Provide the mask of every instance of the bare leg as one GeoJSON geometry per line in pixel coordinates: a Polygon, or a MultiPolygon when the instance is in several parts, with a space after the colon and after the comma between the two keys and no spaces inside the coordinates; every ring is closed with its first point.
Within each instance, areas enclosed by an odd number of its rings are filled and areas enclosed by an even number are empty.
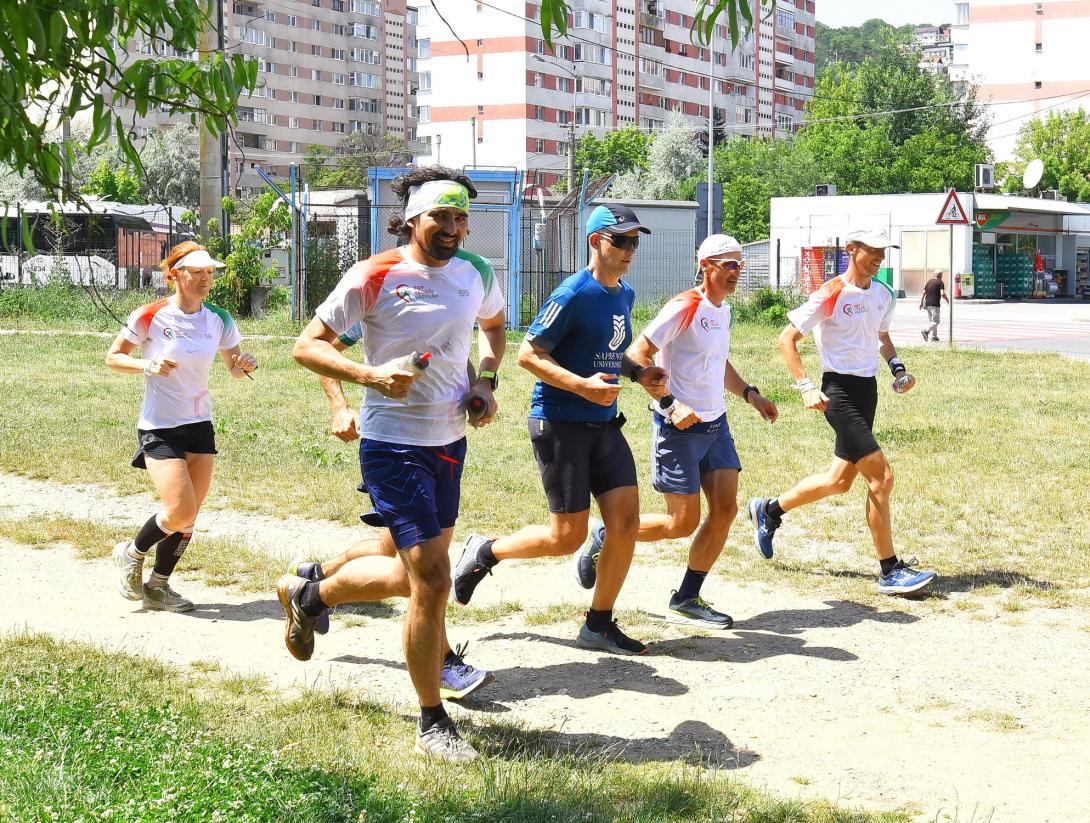
{"type": "Polygon", "coordinates": [[[358,542],[336,557],[321,564],[323,577],[333,577],[344,565],[352,560],[363,557],[384,556],[391,558],[396,558],[396,548],[388,530],[384,530],[380,539],[369,538],[358,542]]]}
{"type": "Polygon", "coordinates": [[[688,567],[695,571],[709,572],[724,548],[732,524],[738,513],[737,494],[739,472],[734,469],[722,469],[705,473],[701,477],[701,484],[709,505],[708,516],[695,535],[689,554],[688,567]]]}
{"type": "Polygon", "coordinates": [[[631,564],[640,520],[638,490],[635,485],[610,490],[597,498],[606,532],[605,540],[597,565],[597,577],[591,607],[596,611],[612,611],[631,564]]]}
{"type": "Polygon", "coordinates": [[[701,511],[699,494],[665,494],[664,495],[667,507],[667,513],[640,513],[639,527],[636,539],[640,542],[653,542],[661,540],[687,537],[695,531],[698,525],[701,511]]]}
{"type": "Polygon", "coordinates": [[[882,451],[878,450],[867,455],[855,465],[868,483],[868,492],[866,506],[867,521],[879,559],[888,559],[895,555],[891,532],[891,523],[889,502],[894,483],[892,470],[882,451]]]}
{"type": "MultiPolygon", "coordinates": [[[[199,504],[187,461],[175,459],[161,459],[147,458],[146,463],[148,472],[163,507],[163,512],[159,519],[161,527],[167,532],[174,532],[193,525],[199,510],[199,504]]],[[[212,455],[201,455],[207,459],[207,473],[209,479],[211,474],[212,455]]],[[[206,477],[203,490],[207,492],[208,482],[206,477]]]]}
{"type": "Polygon", "coordinates": [[[575,552],[586,538],[590,509],[575,513],[550,513],[549,526],[532,525],[524,527],[515,533],[495,540],[492,545],[492,552],[498,561],[521,558],[531,558],[569,555],[575,552]]]}
{"type": "Polygon", "coordinates": [[[858,471],[855,465],[835,456],[830,468],[825,472],[812,475],[803,479],[790,490],[779,496],[778,501],[780,506],[785,512],[832,495],[845,493],[850,490],[858,471]]]}
{"type": "Polygon", "coordinates": [[[405,616],[403,631],[403,643],[407,666],[421,706],[437,706],[440,702],[439,689],[445,633],[445,610],[451,584],[448,550],[452,531],[445,529],[443,534],[398,553],[407,570],[410,587],[409,606],[405,616]]]}

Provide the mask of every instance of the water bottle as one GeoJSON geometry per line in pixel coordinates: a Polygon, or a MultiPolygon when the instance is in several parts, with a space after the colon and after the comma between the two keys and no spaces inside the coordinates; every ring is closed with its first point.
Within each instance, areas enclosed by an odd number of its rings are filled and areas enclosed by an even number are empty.
{"type": "Polygon", "coordinates": [[[479,420],[486,414],[488,406],[484,398],[478,395],[470,394],[467,398],[465,404],[467,414],[469,422],[473,423],[479,420]]]}
{"type": "MultiPolygon", "coordinates": [[[[432,352],[425,352],[422,354],[414,351],[410,354],[390,361],[388,365],[398,370],[403,371],[410,372],[418,377],[426,371],[430,364],[430,360],[432,356],[432,352]]],[[[393,398],[406,405],[409,400],[407,396],[399,398],[393,398]]]]}
{"type": "Polygon", "coordinates": [[[891,385],[892,390],[896,393],[903,394],[914,384],[915,378],[907,372],[901,372],[894,380],[891,385]]]}

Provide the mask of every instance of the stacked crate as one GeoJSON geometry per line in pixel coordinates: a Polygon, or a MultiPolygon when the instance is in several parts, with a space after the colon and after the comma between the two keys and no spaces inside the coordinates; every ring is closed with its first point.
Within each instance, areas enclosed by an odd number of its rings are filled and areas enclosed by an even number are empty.
{"type": "Polygon", "coordinates": [[[973,260],[972,270],[974,277],[974,297],[981,298],[994,298],[996,294],[996,275],[991,261],[990,246],[974,245],[972,254],[973,260]]]}
{"type": "Polygon", "coordinates": [[[1033,259],[1029,254],[1016,253],[997,256],[997,279],[1004,287],[1004,296],[1010,298],[1028,298],[1032,296],[1034,275],[1033,266],[1033,259]]]}

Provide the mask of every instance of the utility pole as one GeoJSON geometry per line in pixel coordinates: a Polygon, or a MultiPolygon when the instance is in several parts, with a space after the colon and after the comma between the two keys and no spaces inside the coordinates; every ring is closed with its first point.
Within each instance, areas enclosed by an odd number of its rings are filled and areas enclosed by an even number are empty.
{"type": "Polygon", "coordinates": [[[477,143],[477,119],[474,115],[471,119],[471,138],[472,160],[473,169],[477,167],[476,147],[477,143]]]}
{"type": "MultiPolygon", "coordinates": [[[[205,238],[209,237],[208,222],[214,218],[222,222],[222,206],[224,171],[223,141],[220,136],[213,135],[208,127],[208,114],[200,116],[199,131],[199,215],[200,231],[205,238]]],[[[222,13],[219,20],[213,22],[213,10],[222,8],[216,0],[203,0],[202,8],[207,18],[200,38],[199,53],[203,57],[216,51],[220,41],[220,30],[222,26],[222,13]]]]}
{"type": "Polygon", "coordinates": [[[708,48],[709,65],[708,126],[707,189],[707,236],[712,236],[714,222],[713,218],[714,212],[713,202],[714,182],[714,100],[714,26],[712,31],[709,35],[708,48]]]}
{"type": "Polygon", "coordinates": [[[573,110],[573,117],[568,126],[569,133],[568,138],[568,192],[573,191],[575,187],[576,161],[575,157],[576,151],[575,124],[574,114],[573,110]]]}

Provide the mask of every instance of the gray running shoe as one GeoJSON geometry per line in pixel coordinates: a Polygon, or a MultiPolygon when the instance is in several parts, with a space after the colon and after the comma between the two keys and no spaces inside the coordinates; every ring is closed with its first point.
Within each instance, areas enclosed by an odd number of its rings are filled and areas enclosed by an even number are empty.
{"type": "Polygon", "coordinates": [[[125,541],[115,545],[112,552],[112,557],[118,570],[117,590],[125,598],[132,601],[142,600],[143,574],[144,557],[136,558],[132,557],[128,551],[131,541],[125,541]]]}
{"type": "Polygon", "coordinates": [[[464,548],[459,560],[452,570],[452,585],[455,602],[463,606],[468,605],[477,585],[488,575],[492,574],[492,570],[479,559],[479,551],[481,547],[490,544],[495,541],[476,535],[469,535],[464,542],[464,548]]]}
{"type": "Polygon", "coordinates": [[[620,655],[642,655],[647,654],[648,650],[647,646],[641,642],[624,634],[619,627],[614,619],[603,632],[593,632],[586,623],[582,625],[576,640],[576,645],[583,648],[599,650],[620,655]]]}
{"type": "Polygon", "coordinates": [[[573,555],[573,570],[578,584],[585,589],[593,589],[596,583],[597,565],[605,538],[605,527],[601,520],[592,517],[589,526],[589,541],[573,555]]]}
{"type": "Polygon", "coordinates": [[[667,622],[691,625],[709,629],[721,630],[733,628],[733,620],[731,616],[713,609],[702,597],[698,596],[682,602],[677,601],[675,590],[669,602],[669,609],[666,617],[667,622]]]}
{"type": "Polygon", "coordinates": [[[316,618],[306,615],[298,602],[303,586],[309,581],[295,575],[285,574],[278,580],[277,587],[278,599],[285,612],[285,643],[292,656],[301,661],[306,661],[311,658],[314,648],[314,633],[316,618]]]}
{"type": "Polygon", "coordinates": [[[159,610],[178,613],[194,610],[194,604],[189,600],[172,589],[169,584],[159,587],[152,588],[144,584],[143,589],[143,608],[149,610],[159,610]]]}
{"type": "Polygon", "coordinates": [[[477,751],[460,736],[449,716],[422,733],[418,727],[414,752],[421,755],[451,762],[469,762],[477,759],[479,755],[477,751]]]}

